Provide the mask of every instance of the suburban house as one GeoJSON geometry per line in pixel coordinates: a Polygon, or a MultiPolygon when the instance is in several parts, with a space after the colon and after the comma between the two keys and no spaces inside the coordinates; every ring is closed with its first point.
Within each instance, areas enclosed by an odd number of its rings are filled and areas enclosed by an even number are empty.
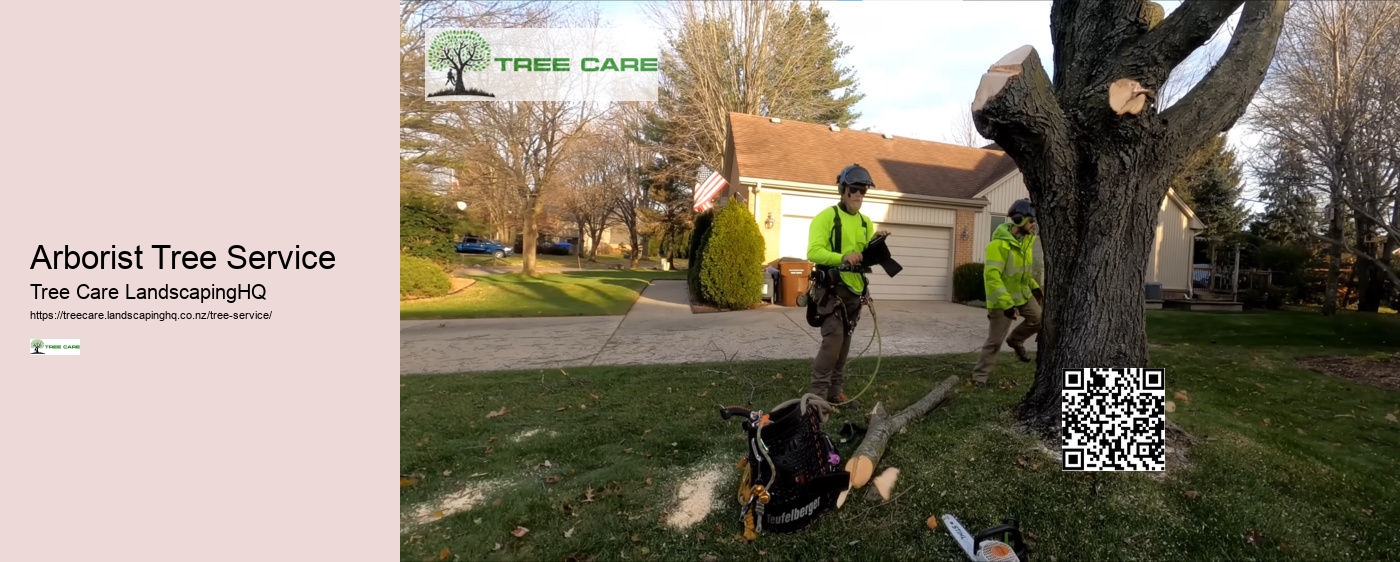
{"type": "MultiPolygon", "coordinates": [[[[982,262],[984,249],[995,227],[1005,221],[1005,212],[1014,200],[1029,196],[1013,159],[1000,150],[968,147],[731,112],[722,172],[728,183],[718,198],[733,198],[744,203],[753,214],[766,241],[765,263],[784,257],[805,259],[808,229],[814,215],[839,201],[835,178],[842,168],[856,162],[869,170],[876,185],[867,194],[862,212],[871,218],[877,228],[891,231],[890,250],[905,270],[893,279],[878,271],[870,276],[872,293],[889,300],[952,300],[952,269],[967,262],[982,262]]],[[[1204,226],[1173,192],[1162,201],[1156,238],[1144,283],[1160,283],[1166,295],[1190,294],[1194,236],[1204,226]]]]}

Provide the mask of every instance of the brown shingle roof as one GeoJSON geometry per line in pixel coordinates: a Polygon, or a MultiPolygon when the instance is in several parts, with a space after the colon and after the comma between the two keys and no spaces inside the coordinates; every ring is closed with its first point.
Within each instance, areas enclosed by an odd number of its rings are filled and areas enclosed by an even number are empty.
{"type": "Polygon", "coordinates": [[[895,136],[888,139],[879,133],[844,130],[833,132],[825,125],[785,120],[775,124],[767,117],[730,112],[730,137],[737,166],[737,174],[730,175],[731,181],[739,176],[827,185],[834,185],[836,176],[845,167],[855,162],[868,169],[878,189],[903,193],[967,199],[1016,169],[1014,161],[1002,151],[973,148],[895,136]]]}

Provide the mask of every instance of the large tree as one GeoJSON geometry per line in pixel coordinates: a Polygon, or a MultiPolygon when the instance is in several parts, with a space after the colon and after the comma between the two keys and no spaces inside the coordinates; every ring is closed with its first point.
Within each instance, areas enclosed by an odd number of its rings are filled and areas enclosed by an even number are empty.
{"type": "Polygon", "coordinates": [[[1397,223],[1396,192],[1400,184],[1400,158],[1396,158],[1396,113],[1400,111],[1400,58],[1395,55],[1400,46],[1400,4],[1388,2],[1301,1],[1290,14],[1273,67],[1250,120],[1275,142],[1295,147],[1317,182],[1328,206],[1326,234],[1315,236],[1328,245],[1328,275],[1323,314],[1332,314],[1338,306],[1336,298],[1343,253],[1355,255],[1360,293],[1359,310],[1376,312],[1382,299],[1387,278],[1400,285],[1400,281],[1380,240],[1400,237],[1400,227],[1397,223]]]}
{"type": "Polygon", "coordinates": [[[1264,77],[1288,6],[1286,1],[1247,2],[1228,48],[1209,73],[1174,105],[1161,110],[1151,101],[1174,68],[1205,43],[1243,2],[1239,1],[1186,0],[1167,18],[1158,4],[1140,0],[1059,0],[1051,8],[1050,25],[1054,60],[1052,80],[1032,47],[1021,47],[996,63],[980,83],[972,108],[979,134],[998,143],[1016,161],[1038,211],[1046,268],[1046,306],[1035,380],[1019,407],[1019,417],[1027,426],[1058,445],[1063,370],[1090,367],[1146,367],[1148,359],[1143,301],[1145,272],[1160,205],[1172,177],[1191,153],[1238,120],[1264,77]]]}

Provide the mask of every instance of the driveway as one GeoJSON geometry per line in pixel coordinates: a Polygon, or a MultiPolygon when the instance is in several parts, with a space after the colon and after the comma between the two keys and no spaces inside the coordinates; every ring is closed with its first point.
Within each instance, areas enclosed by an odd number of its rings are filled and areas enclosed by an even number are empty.
{"type": "MultiPolygon", "coordinates": [[[[804,308],[767,305],[754,310],[716,313],[691,313],[684,280],[661,280],[651,283],[626,316],[571,317],[401,321],[400,374],[448,373],[516,369],[558,368],[597,365],[624,365],[812,358],[819,344],[819,330],[806,325],[804,308]]],[[[869,344],[865,357],[973,352],[985,341],[987,326],[985,309],[944,302],[878,301],[862,312],[850,353],[854,358],[869,344]],[[879,339],[871,339],[878,326],[879,339]]]]}

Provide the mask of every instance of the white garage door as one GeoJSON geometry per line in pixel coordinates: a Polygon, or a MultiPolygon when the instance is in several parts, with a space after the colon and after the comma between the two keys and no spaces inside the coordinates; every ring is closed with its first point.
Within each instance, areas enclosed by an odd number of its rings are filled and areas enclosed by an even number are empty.
{"type": "Polygon", "coordinates": [[[892,232],[887,242],[893,258],[905,268],[895,277],[891,278],[878,266],[867,276],[871,283],[870,293],[873,298],[887,300],[928,300],[949,301],[950,297],[952,251],[951,232],[949,228],[889,224],[878,227],[892,232]]]}
{"type": "MultiPolygon", "coordinates": [[[[888,230],[892,233],[887,242],[892,255],[904,268],[897,277],[891,278],[878,266],[867,276],[871,283],[871,296],[877,299],[892,300],[950,300],[952,250],[951,229],[947,228],[877,223],[874,228],[888,230]]],[[[811,222],[811,218],[785,215],[782,219],[781,256],[806,259],[806,236],[811,222]],[[802,232],[798,237],[788,234],[802,232]]]]}

